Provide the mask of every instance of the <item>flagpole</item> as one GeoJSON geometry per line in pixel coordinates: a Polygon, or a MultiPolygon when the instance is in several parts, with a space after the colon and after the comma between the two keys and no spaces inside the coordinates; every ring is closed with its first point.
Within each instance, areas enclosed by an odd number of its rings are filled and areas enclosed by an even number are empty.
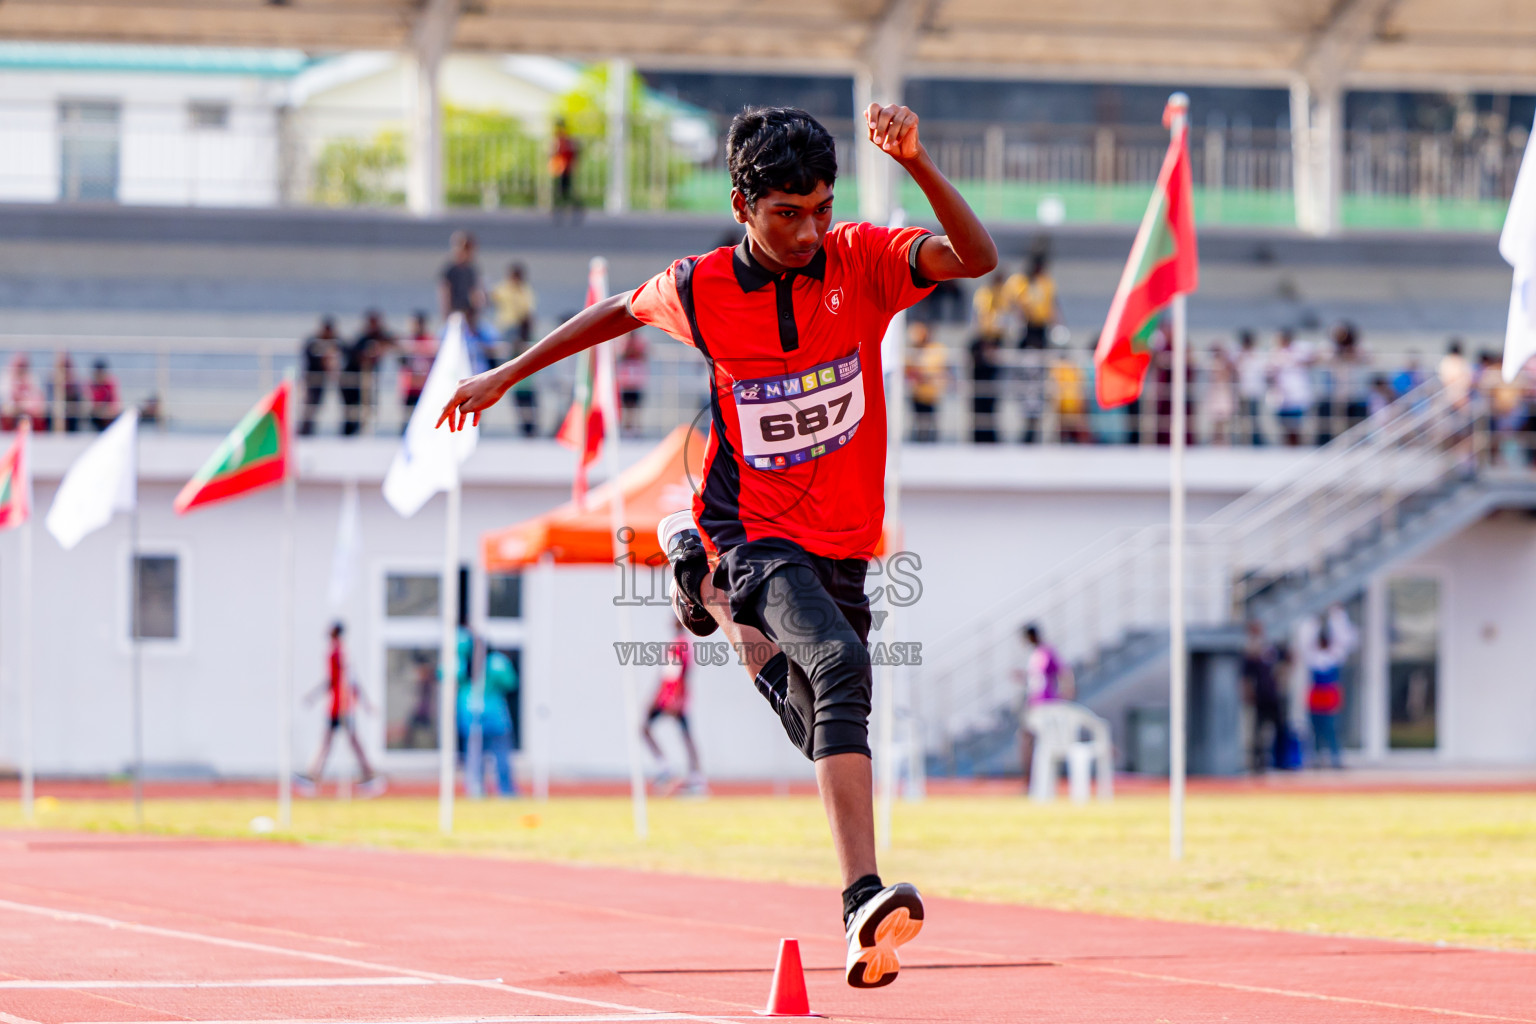
{"type": "MultiPolygon", "coordinates": [[[[593,359],[591,381],[597,406],[603,419],[602,439],[607,450],[610,525],[615,563],[621,573],[629,571],[628,561],[634,530],[628,526],[624,498],[620,485],[621,461],[619,449],[620,431],[614,352],[615,341],[609,340],[589,351],[593,359]]],[[[648,808],[640,740],[639,684],[636,677],[637,667],[632,658],[624,661],[620,668],[634,830],[638,839],[645,840],[648,835],[648,808]]],[[[588,305],[599,300],[607,290],[607,264],[603,257],[594,257],[589,266],[588,305]]],[[[633,608],[626,602],[618,604],[620,641],[628,648],[634,639],[633,608]]],[[[584,466],[587,417],[582,417],[582,438],[578,458],[584,466]]]]}
{"type": "MultiPolygon", "coordinates": [[[[619,484],[621,468],[616,398],[611,388],[605,388],[599,397],[605,422],[604,437],[608,451],[608,485],[611,491],[610,506],[614,557],[620,572],[628,572],[627,558],[635,531],[627,525],[624,496],[619,484]]],[[[620,666],[626,727],[633,821],[636,837],[642,841],[648,837],[648,817],[647,798],[639,738],[640,722],[635,659],[629,658],[620,666]]],[[[633,609],[627,601],[619,605],[620,642],[628,649],[633,641],[633,609]]],[[[613,341],[600,345],[598,359],[607,361],[611,369],[613,341]]],[[[615,374],[606,376],[610,383],[616,384],[615,374]]],[[[594,372],[594,382],[601,376],[594,372]]]]}
{"type": "Polygon", "coordinates": [[[441,636],[438,739],[439,747],[439,829],[444,834],[452,834],[455,790],[456,720],[456,695],[458,680],[457,633],[458,585],[458,556],[461,504],[461,487],[455,466],[455,479],[447,491],[446,517],[441,602],[441,636]]]}
{"type": "Polygon", "coordinates": [[[294,435],[295,418],[292,410],[294,371],[290,370],[285,376],[290,389],[287,397],[286,422],[288,460],[283,483],[283,523],[280,541],[280,563],[283,576],[281,610],[279,681],[276,688],[279,710],[278,818],[281,829],[290,829],[292,822],[292,743],[293,683],[295,672],[296,584],[295,529],[296,519],[297,453],[294,435]]]}
{"type": "Polygon", "coordinates": [[[132,567],[132,606],[131,667],[133,788],[135,827],[141,831],[144,826],[143,792],[144,786],[142,665],[142,632],[138,618],[140,555],[141,546],[138,492],[139,436],[136,428],[134,434],[134,499],[129,519],[130,541],[130,563],[132,567]]]}
{"type": "MultiPolygon", "coordinates": [[[[20,529],[20,545],[19,570],[21,599],[20,630],[22,759],[21,806],[24,820],[30,824],[34,818],[34,768],[32,635],[33,571],[32,518],[33,513],[30,487],[32,451],[27,450],[23,453],[25,477],[18,483],[27,489],[27,515],[20,529]]],[[[30,450],[30,437],[25,442],[30,450]]]]}
{"type": "MultiPolygon", "coordinates": [[[[1185,449],[1187,425],[1186,399],[1188,355],[1187,344],[1186,297],[1181,292],[1171,300],[1172,330],[1172,414],[1170,448],[1170,853],[1174,861],[1182,860],[1184,851],[1186,757],[1187,642],[1185,618],[1185,449]]],[[[1178,138],[1187,117],[1188,98],[1182,93],[1169,97],[1170,130],[1178,138]]]]}
{"type": "MultiPolygon", "coordinates": [[[[887,466],[886,471],[886,538],[895,544],[900,540],[901,449],[905,430],[906,395],[905,388],[906,313],[896,313],[889,323],[881,354],[892,362],[882,368],[889,381],[887,466]]],[[[880,849],[889,850],[892,844],[896,781],[895,734],[896,666],[887,657],[880,668],[879,731],[879,799],[878,840],[880,849]]],[[[882,633],[887,645],[896,640],[896,616],[893,608],[888,608],[882,633]]],[[[905,220],[904,210],[893,211],[890,223],[891,228],[901,228],[905,220]]],[[[888,563],[893,552],[887,548],[884,553],[888,563]]]]}

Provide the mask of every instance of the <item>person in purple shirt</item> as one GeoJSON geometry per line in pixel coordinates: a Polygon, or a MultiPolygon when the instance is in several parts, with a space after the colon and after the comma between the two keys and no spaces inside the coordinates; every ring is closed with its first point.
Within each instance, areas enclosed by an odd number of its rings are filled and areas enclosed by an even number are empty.
{"type": "MultiPolygon", "coordinates": [[[[1022,627],[1022,637],[1031,649],[1025,668],[1021,674],[1024,687],[1024,696],[1020,707],[1021,719],[1030,706],[1049,700],[1070,699],[1073,687],[1072,671],[1059,657],[1054,647],[1044,642],[1039,626],[1032,623],[1022,627]]],[[[1033,736],[1027,729],[1021,729],[1023,777],[1028,788],[1033,752],[1033,736]]]]}

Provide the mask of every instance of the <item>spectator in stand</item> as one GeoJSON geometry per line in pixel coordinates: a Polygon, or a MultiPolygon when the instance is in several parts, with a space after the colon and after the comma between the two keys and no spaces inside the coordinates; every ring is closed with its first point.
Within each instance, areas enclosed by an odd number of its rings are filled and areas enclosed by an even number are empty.
{"type": "Polygon", "coordinates": [[[1335,395],[1342,404],[1343,429],[1351,428],[1365,419],[1368,413],[1369,397],[1369,359],[1359,342],[1358,329],[1349,321],[1341,321],[1333,330],[1334,351],[1333,364],[1335,395]]]}
{"type": "Polygon", "coordinates": [[[908,329],[909,347],[906,357],[905,373],[910,393],[913,416],[912,440],[928,444],[937,441],[937,408],[949,382],[948,355],[944,346],[933,339],[928,323],[911,323],[908,329]]]}
{"type": "Polygon", "coordinates": [[[1413,356],[1408,360],[1407,364],[1392,377],[1391,384],[1396,397],[1401,397],[1409,393],[1424,382],[1424,374],[1421,362],[1417,356],[1413,356]]]}
{"type": "Polygon", "coordinates": [[[1455,408],[1459,409],[1465,406],[1470,399],[1475,383],[1473,369],[1463,353],[1463,346],[1460,338],[1453,338],[1450,342],[1446,353],[1441,360],[1438,367],[1438,377],[1448,402],[1455,408]]]}
{"type": "Polygon", "coordinates": [[[93,362],[91,380],[89,385],[90,417],[93,428],[98,431],[104,430],[121,412],[117,383],[111,374],[106,359],[98,358],[93,362]]]}
{"type": "Polygon", "coordinates": [[[1238,383],[1237,387],[1243,425],[1241,429],[1246,430],[1250,446],[1260,446],[1264,443],[1261,418],[1269,385],[1267,356],[1256,349],[1256,339],[1253,331],[1245,329],[1239,332],[1239,350],[1236,361],[1238,383]]]}
{"type": "Polygon", "coordinates": [[[575,170],[580,154],[575,140],[569,135],[566,122],[558,118],[555,122],[549,162],[549,171],[553,185],[553,213],[558,220],[562,210],[566,210],[573,222],[579,219],[583,210],[580,201],[575,195],[573,186],[575,170]]]}
{"type": "Polygon", "coordinates": [[[1289,329],[1283,329],[1277,333],[1277,347],[1269,362],[1269,378],[1275,397],[1275,403],[1285,445],[1294,447],[1301,445],[1305,417],[1313,404],[1313,389],[1311,371],[1314,355],[1309,349],[1295,342],[1293,334],[1289,329]]]}
{"type": "Polygon", "coordinates": [[[1496,461],[1512,466],[1524,467],[1526,463],[1525,453],[1518,440],[1518,435],[1527,418],[1525,394],[1527,380],[1523,371],[1514,381],[1506,382],[1503,377],[1500,355],[1493,352],[1482,352],[1477,385],[1492,433],[1491,457],[1496,461]]]}
{"type": "Polygon", "coordinates": [[[1023,331],[1020,347],[1026,349],[1046,349],[1050,343],[1050,330],[1060,321],[1056,286],[1048,267],[1048,258],[1041,252],[1031,257],[1023,287],[1017,295],[1017,301],[1023,323],[1023,331]]]}
{"type": "Polygon", "coordinates": [[[476,242],[473,235],[460,229],[452,234],[450,244],[450,260],[443,268],[439,276],[440,314],[445,321],[454,312],[463,314],[467,320],[477,316],[484,304],[484,296],[475,262],[476,242]]]}
{"type": "Polygon", "coordinates": [[[536,295],[526,280],[524,264],[514,262],[509,266],[507,276],[492,289],[491,298],[495,307],[496,325],[502,340],[507,345],[511,358],[519,355],[532,342],[533,317],[536,307],[536,295]]]}
{"type": "Polygon", "coordinates": [[[1367,416],[1373,416],[1387,408],[1396,400],[1398,396],[1388,378],[1384,375],[1378,374],[1373,377],[1367,407],[1367,416]]]}
{"type": "Polygon", "coordinates": [[[408,337],[404,340],[400,367],[401,395],[407,421],[417,405],[438,348],[438,340],[429,330],[427,313],[418,311],[413,314],[408,337]]]}
{"type": "MultiPolygon", "coordinates": [[[[1165,323],[1157,329],[1151,341],[1152,355],[1150,378],[1156,416],[1156,444],[1163,446],[1171,445],[1173,416],[1173,355],[1171,334],[1165,323]]],[[[1192,363],[1186,363],[1185,407],[1186,419],[1185,444],[1194,445],[1195,413],[1194,368],[1192,363]]]]}
{"type": "Polygon", "coordinates": [[[620,341],[615,362],[616,383],[620,400],[620,431],[627,436],[636,436],[640,430],[639,421],[647,380],[647,348],[639,330],[627,334],[620,341]]]}
{"type": "Polygon", "coordinates": [[[1006,313],[1007,284],[1003,274],[997,273],[985,284],[978,287],[973,296],[975,334],[969,348],[972,384],[973,441],[977,443],[996,443],[998,439],[996,409],[1000,379],[1000,364],[999,349],[1002,342],[1006,313]]]}
{"type": "Polygon", "coordinates": [[[1254,619],[1247,623],[1247,638],[1241,671],[1245,698],[1254,711],[1250,763],[1253,774],[1262,774],[1268,766],[1281,767],[1284,762],[1283,752],[1287,728],[1283,711],[1284,705],[1279,669],[1283,661],[1279,648],[1266,640],[1262,625],[1254,619]]]}
{"type": "Polygon", "coordinates": [[[67,351],[61,351],[57,354],[48,389],[50,425],[57,426],[62,425],[63,430],[72,433],[78,431],[85,406],[84,393],[74,369],[72,360],[67,351]],[[59,417],[61,421],[55,421],[53,417],[59,417]]]}
{"type": "Polygon", "coordinates": [[[162,421],[161,401],[159,394],[152,394],[144,399],[139,408],[139,422],[141,426],[150,425],[160,425],[162,421]]]}
{"type": "Polygon", "coordinates": [[[911,310],[911,319],[926,323],[949,322],[964,323],[966,318],[966,296],[958,281],[950,280],[937,283],[929,295],[911,310]]]}
{"type": "Polygon", "coordinates": [[[1206,402],[1213,444],[1232,445],[1234,422],[1237,410],[1237,391],[1239,379],[1239,364],[1223,343],[1219,342],[1213,348],[1210,368],[1207,378],[1206,402]]]}
{"type": "Polygon", "coordinates": [[[1062,349],[1054,352],[1049,370],[1049,379],[1054,410],[1058,425],[1060,442],[1071,444],[1091,443],[1088,421],[1084,374],[1081,368],[1072,358],[1068,350],[1062,349]]]}
{"type": "Polygon", "coordinates": [[[1315,763],[1320,763],[1325,748],[1333,768],[1342,768],[1341,743],[1338,731],[1338,722],[1343,709],[1342,669],[1359,637],[1342,606],[1336,605],[1329,610],[1325,623],[1308,622],[1304,628],[1303,656],[1310,680],[1308,706],[1312,729],[1315,763]]]}
{"type": "Polygon", "coordinates": [[[333,316],[322,316],[317,332],[303,342],[300,359],[304,393],[298,434],[306,436],[313,434],[315,415],[323,401],[328,377],[338,362],[340,343],[333,316]]]}
{"type": "MultiPolygon", "coordinates": [[[[524,264],[514,262],[509,266],[507,276],[493,289],[491,297],[496,309],[496,322],[509,359],[518,357],[532,345],[536,295],[527,281],[524,264]]],[[[514,410],[520,431],[524,436],[535,436],[538,426],[537,389],[534,376],[521,381],[513,387],[514,410]]]]}
{"type": "Polygon", "coordinates": [[[388,331],[381,314],[376,309],[365,312],[364,329],[351,344],[342,347],[339,386],[343,404],[343,434],[349,436],[359,433],[367,425],[377,366],[384,353],[395,346],[395,339],[388,331]]]}
{"type": "Polygon", "coordinates": [[[34,430],[42,430],[47,428],[47,407],[43,392],[39,387],[31,370],[29,356],[24,353],[18,353],[13,358],[7,373],[4,390],[4,429],[13,430],[23,417],[31,417],[34,430]]]}

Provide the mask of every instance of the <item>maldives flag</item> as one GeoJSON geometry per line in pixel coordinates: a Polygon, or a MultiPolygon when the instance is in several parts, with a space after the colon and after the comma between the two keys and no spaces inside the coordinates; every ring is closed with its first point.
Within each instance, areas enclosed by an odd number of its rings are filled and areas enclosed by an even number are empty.
{"type": "Polygon", "coordinates": [[[1198,270],[1186,128],[1179,117],[1155,187],[1154,194],[1139,229],[1094,354],[1097,399],[1103,408],[1121,406],[1139,397],[1151,355],[1150,342],[1162,310],[1177,295],[1196,291],[1198,270]]]}
{"type": "Polygon", "coordinates": [[[247,413],[175,499],[174,508],[178,514],[184,514],[194,508],[243,495],[283,481],[291,468],[291,448],[289,426],[289,404],[293,382],[285,380],[247,413]]]}
{"type": "Polygon", "coordinates": [[[19,527],[30,518],[30,442],[31,427],[29,418],[23,418],[18,429],[12,446],[0,460],[0,530],[19,527]]]}
{"type": "MultiPolygon", "coordinates": [[[[583,502],[588,489],[587,483],[588,467],[599,458],[605,434],[605,410],[613,405],[612,397],[615,381],[611,350],[608,342],[578,353],[574,400],[556,435],[557,441],[581,454],[573,479],[572,501],[578,505],[583,502]]],[[[590,307],[607,296],[606,261],[599,256],[591,260],[585,305],[590,307]]]]}

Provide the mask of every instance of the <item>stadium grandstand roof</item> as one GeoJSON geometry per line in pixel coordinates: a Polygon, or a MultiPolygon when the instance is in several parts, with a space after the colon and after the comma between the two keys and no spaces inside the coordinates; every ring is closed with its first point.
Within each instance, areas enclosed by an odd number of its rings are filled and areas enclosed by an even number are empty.
{"type": "Polygon", "coordinates": [[[907,75],[1009,77],[1282,85],[1323,70],[1350,87],[1536,91],[1536,3],[1531,0],[0,0],[0,39],[276,47],[314,52],[408,48],[426,12],[452,7],[452,50],[535,53],[585,59],[627,56],[643,66],[733,70],[823,71],[860,66],[899,39],[907,75]]]}

